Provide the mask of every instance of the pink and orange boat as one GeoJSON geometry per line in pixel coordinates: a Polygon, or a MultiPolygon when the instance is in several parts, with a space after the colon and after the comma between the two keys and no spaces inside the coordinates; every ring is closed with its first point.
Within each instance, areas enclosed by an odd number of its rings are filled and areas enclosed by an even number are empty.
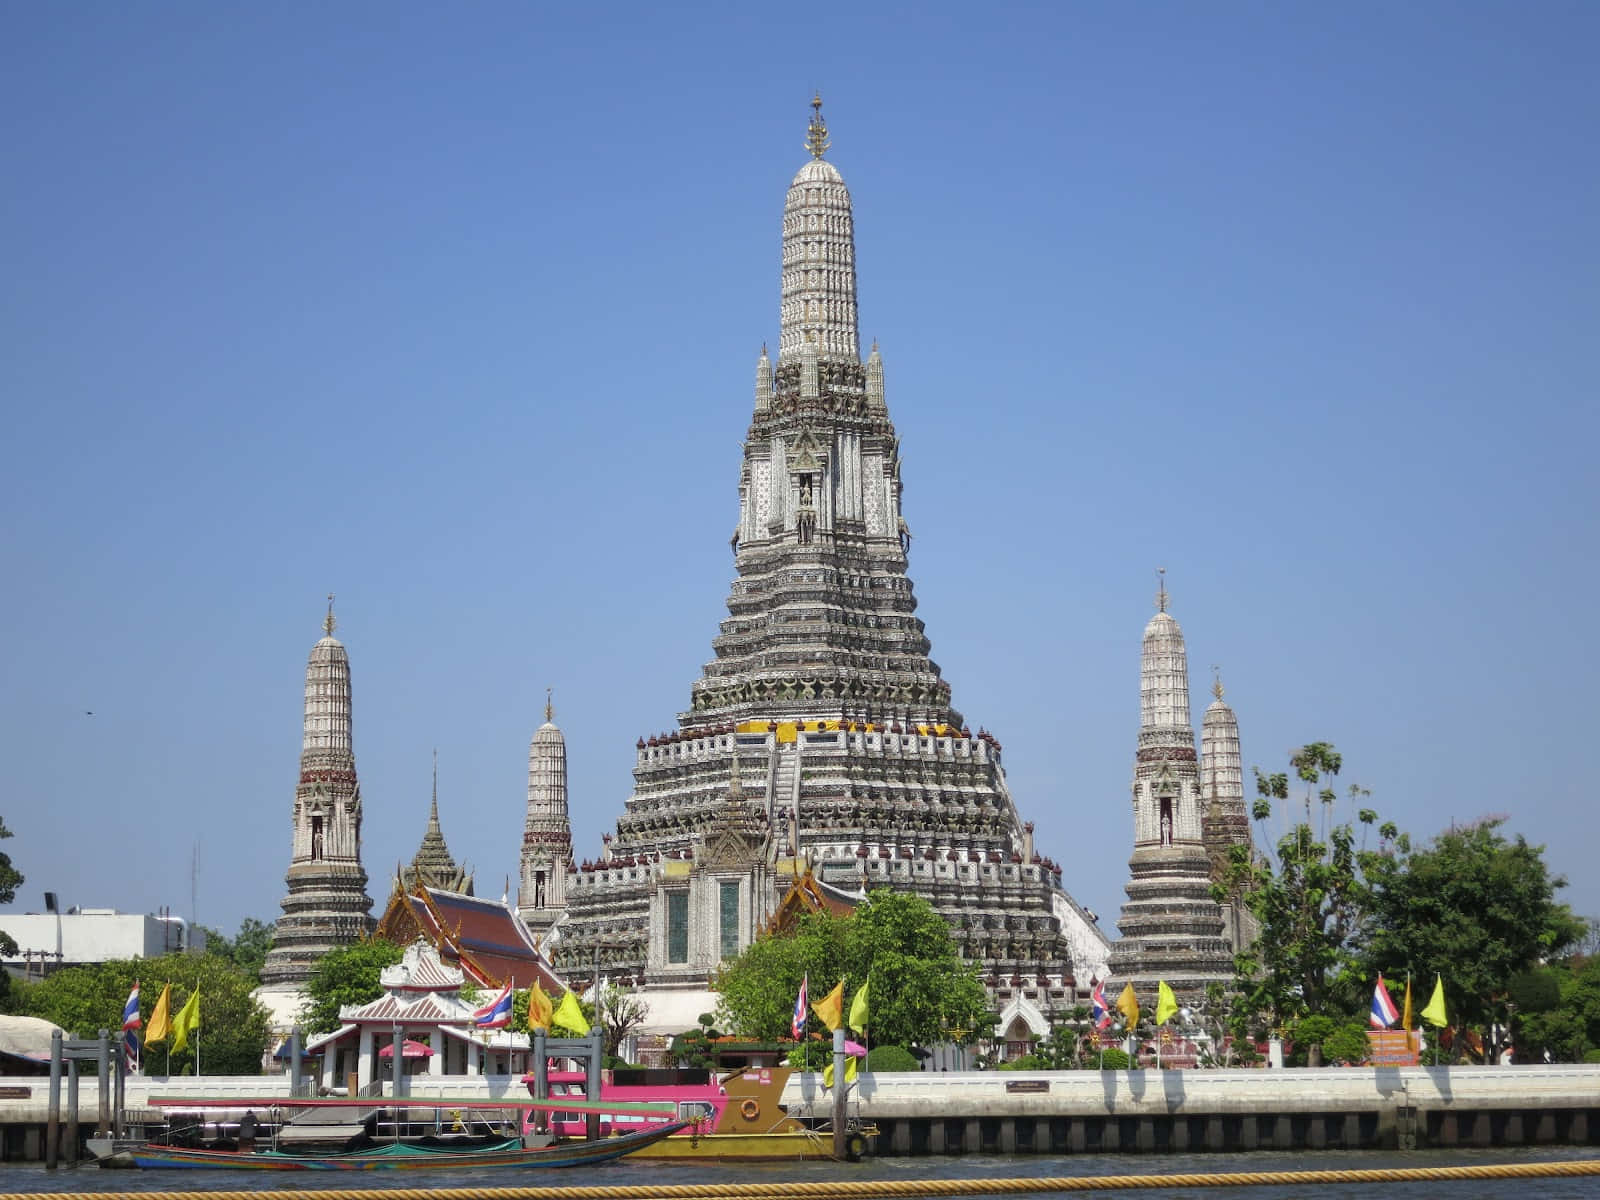
{"type": "MultiPolygon", "coordinates": [[[[601,1116],[601,1137],[638,1130],[643,1117],[619,1106],[674,1104],[673,1118],[686,1127],[631,1152],[629,1159],[700,1161],[745,1161],[835,1158],[832,1124],[813,1126],[790,1115],[780,1101],[791,1068],[762,1066],[721,1073],[689,1068],[665,1069],[621,1068],[602,1072],[601,1104],[614,1110],[601,1116]]],[[[565,1097],[580,1098],[584,1093],[584,1073],[552,1071],[549,1075],[550,1102],[558,1106],[565,1097]]],[[[856,1122],[847,1130],[845,1158],[854,1160],[871,1154],[877,1133],[875,1127],[856,1122]]],[[[582,1136],[584,1115],[556,1110],[551,1113],[552,1131],[565,1136],[582,1136]]],[[[535,1079],[530,1074],[523,1079],[532,1094],[535,1079]]],[[[831,1118],[831,1105],[819,1111],[820,1118],[831,1118]]]]}

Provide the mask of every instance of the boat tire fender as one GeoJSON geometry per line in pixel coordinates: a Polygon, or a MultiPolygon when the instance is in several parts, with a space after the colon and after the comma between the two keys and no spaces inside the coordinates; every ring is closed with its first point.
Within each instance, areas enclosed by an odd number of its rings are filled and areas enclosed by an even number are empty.
{"type": "Polygon", "coordinates": [[[866,1140],[860,1133],[851,1133],[846,1141],[847,1159],[852,1162],[858,1162],[863,1158],[866,1152],[866,1140]]]}

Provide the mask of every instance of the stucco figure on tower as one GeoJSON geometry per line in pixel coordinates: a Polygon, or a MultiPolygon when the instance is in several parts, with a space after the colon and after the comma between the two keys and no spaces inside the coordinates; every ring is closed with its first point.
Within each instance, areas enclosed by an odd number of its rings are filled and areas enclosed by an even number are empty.
{"type": "Polygon", "coordinates": [[[333,595],[329,596],[323,636],[312,648],[306,672],[301,763],[292,814],[292,850],[281,914],[275,925],[273,943],[261,972],[265,985],[294,985],[307,979],[321,954],[353,943],[373,928],[370,897],[366,893],[368,878],[361,861],[362,800],[353,757],[350,661],[344,646],[334,635],[333,595]]]}

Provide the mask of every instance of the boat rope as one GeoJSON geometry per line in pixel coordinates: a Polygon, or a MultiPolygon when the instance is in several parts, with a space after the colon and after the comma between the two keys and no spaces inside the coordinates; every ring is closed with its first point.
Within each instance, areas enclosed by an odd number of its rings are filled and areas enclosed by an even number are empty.
{"type": "MultiPolygon", "coordinates": [[[[1326,1185],[1600,1176],[1600,1159],[1429,1167],[975,1179],[953,1179],[604,1186],[425,1188],[352,1188],[295,1190],[301,1200],[804,1200],[879,1200],[883,1198],[943,1197],[1180,1188],[1326,1185]]],[[[262,1200],[260,1190],[139,1191],[139,1200],[262,1200]]],[[[85,1191],[65,1193],[0,1193],[1,1200],[80,1200],[85,1191]]]]}

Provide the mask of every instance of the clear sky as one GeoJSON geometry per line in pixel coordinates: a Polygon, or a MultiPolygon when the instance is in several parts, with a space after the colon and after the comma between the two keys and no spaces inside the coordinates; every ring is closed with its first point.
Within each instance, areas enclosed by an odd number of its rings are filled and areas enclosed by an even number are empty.
{"type": "Polygon", "coordinates": [[[518,864],[529,743],[550,685],[567,741],[576,857],[594,857],[628,796],[635,738],[673,728],[726,607],[740,458],[759,346],[777,341],[780,216],[816,88],[855,204],[862,336],[880,341],[901,448],[919,608],[959,709],[1002,739],[1012,794],[1076,897],[1114,925],[1129,857],[1140,638],[1163,565],[1189,647],[1196,723],[1218,663],[1252,764],[1281,771],[1292,746],[1331,740],[1380,813],[1418,836],[1494,812],[1547,850],[1579,912],[1600,913],[1592,759],[1596,744],[1597,418],[1600,8],[1591,3],[870,5],[56,4],[0,1],[0,497],[5,849],[28,878],[15,903],[170,909],[231,932],[243,917],[276,918],[289,855],[305,661],[332,590],[351,661],[370,891],[379,906],[425,829],[433,748],[447,844],[494,896],[518,864]]]}

